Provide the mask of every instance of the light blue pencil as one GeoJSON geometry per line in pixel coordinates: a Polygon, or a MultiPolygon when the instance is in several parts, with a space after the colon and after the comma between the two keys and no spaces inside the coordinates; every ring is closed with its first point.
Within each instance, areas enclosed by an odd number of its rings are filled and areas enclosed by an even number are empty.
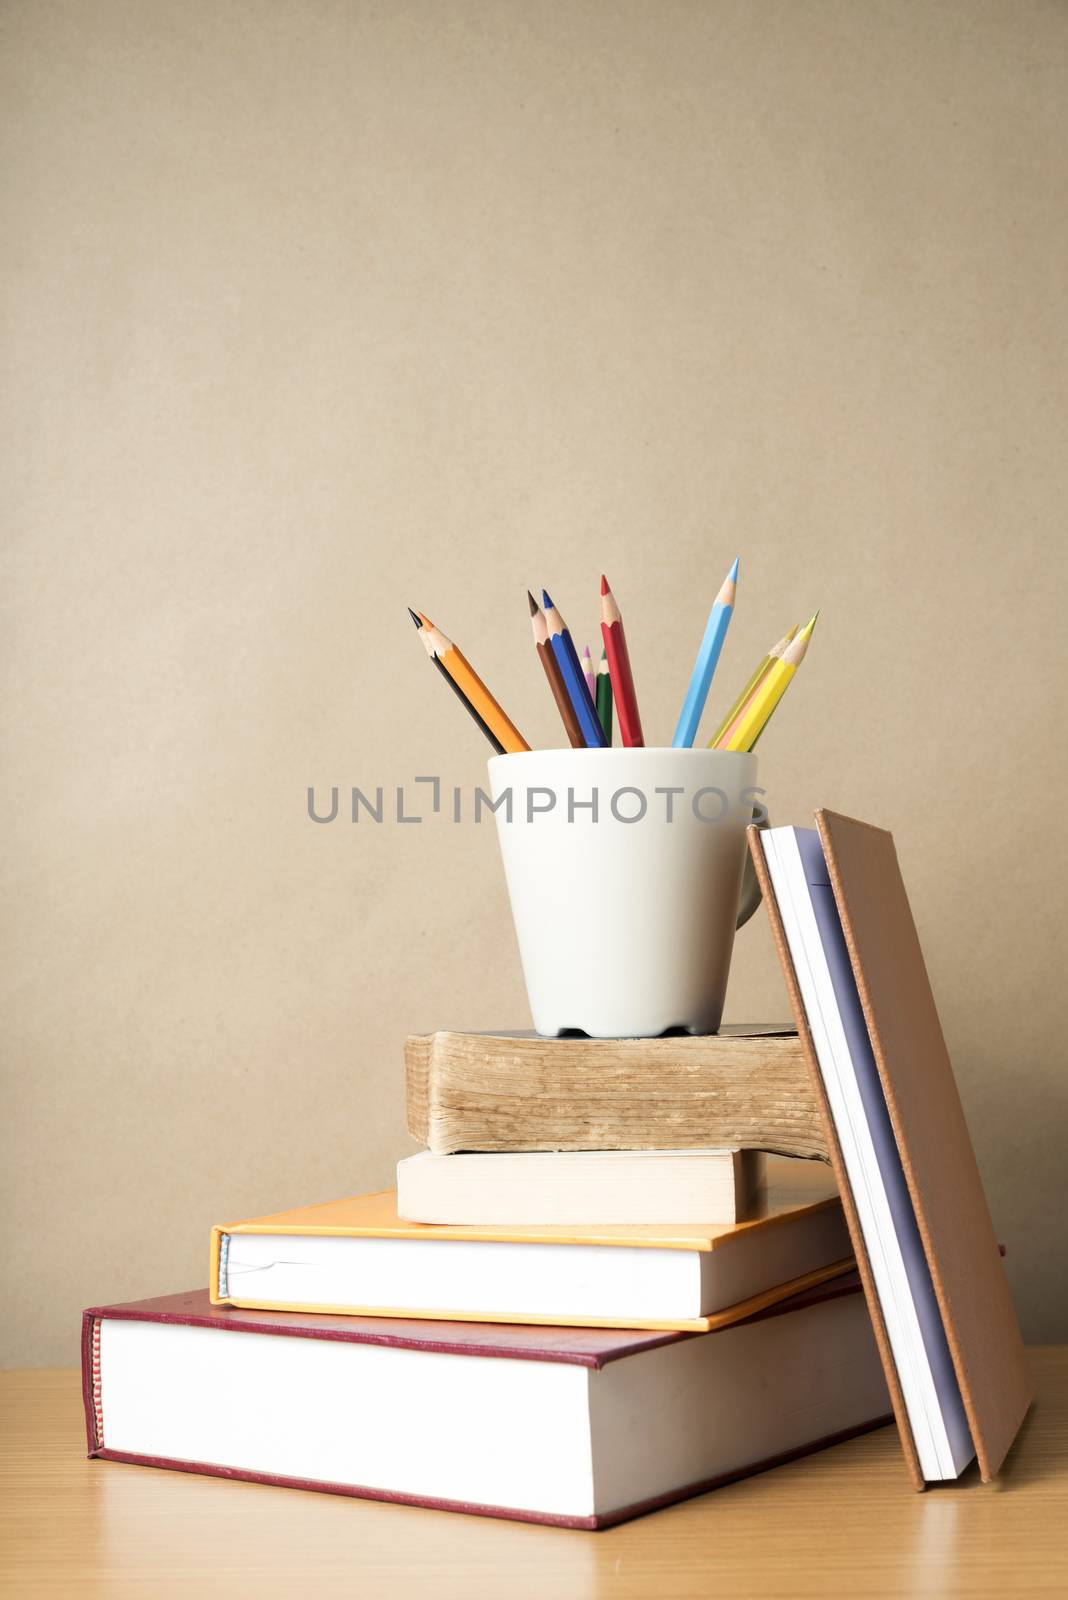
{"type": "Polygon", "coordinates": [[[673,747],[691,747],[694,742],[709,690],[733,612],[739,562],[736,558],[713,604],[698,653],[673,739],[673,747]]]}

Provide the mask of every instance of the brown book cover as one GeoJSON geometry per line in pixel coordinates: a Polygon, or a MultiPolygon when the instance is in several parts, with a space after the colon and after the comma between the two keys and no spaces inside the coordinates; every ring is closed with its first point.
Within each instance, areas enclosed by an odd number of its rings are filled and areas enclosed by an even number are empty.
{"type": "MultiPolygon", "coordinates": [[[[988,1481],[998,1472],[1034,1396],[1017,1320],[891,833],[822,809],[816,820],[852,968],[983,1480],[988,1481]]],[[[917,1489],[924,1484],[862,1232],[845,1170],[785,933],[757,829],[749,829],[750,846],[815,1090],[825,1120],[830,1154],[864,1286],[910,1473],[917,1489]]]]}

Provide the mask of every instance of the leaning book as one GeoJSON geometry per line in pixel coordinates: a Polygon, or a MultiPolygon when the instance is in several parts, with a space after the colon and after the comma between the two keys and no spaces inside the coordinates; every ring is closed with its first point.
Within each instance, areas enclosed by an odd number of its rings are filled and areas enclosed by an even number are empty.
{"type": "Polygon", "coordinates": [[[605,1527],[823,1447],[887,1420],[890,1403],[857,1278],[843,1277],[723,1331],[698,1336],[564,1328],[530,1328],[271,1313],[216,1307],[204,1291],[88,1310],[83,1321],[84,1386],[89,1454],[106,1460],[586,1529],[605,1527]]]}

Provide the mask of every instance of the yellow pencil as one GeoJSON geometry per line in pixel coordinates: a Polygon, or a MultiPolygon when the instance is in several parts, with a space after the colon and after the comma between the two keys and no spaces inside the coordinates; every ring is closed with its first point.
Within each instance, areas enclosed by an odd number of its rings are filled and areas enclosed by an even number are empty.
{"type": "Polygon", "coordinates": [[[753,693],[766,676],[775,660],[780,659],[786,648],[798,633],[798,625],[794,625],[788,632],[762,659],[725,717],[708,743],[709,748],[716,747],[745,707],[753,693]]]}
{"type": "Polygon", "coordinates": [[[736,751],[750,751],[756,742],[790,683],[804,657],[818,616],[818,611],[787,647],[782,657],[774,663],[742,714],[718,748],[736,751]]]}
{"type": "Polygon", "coordinates": [[[419,616],[423,624],[420,635],[429,656],[438,662],[506,753],[528,751],[530,747],[458,648],[420,611],[419,616]]]}

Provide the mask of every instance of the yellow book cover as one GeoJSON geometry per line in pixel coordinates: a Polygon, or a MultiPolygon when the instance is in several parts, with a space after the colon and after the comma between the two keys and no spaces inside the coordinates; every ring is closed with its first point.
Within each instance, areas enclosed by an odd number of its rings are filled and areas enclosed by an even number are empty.
{"type": "Polygon", "coordinates": [[[729,1225],[480,1227],[411,1223],[397,1218],[395,1191],[344,1198],[212,1229],[210,1278],[212,1303],[245,1308],[405,1318],[707,1331],[739,1320],[854,1266],[848,1234],[832,1176],[821,1162],[771,1161],[767,1183],[757,1192],[746,1220],[729,1225]]]}

